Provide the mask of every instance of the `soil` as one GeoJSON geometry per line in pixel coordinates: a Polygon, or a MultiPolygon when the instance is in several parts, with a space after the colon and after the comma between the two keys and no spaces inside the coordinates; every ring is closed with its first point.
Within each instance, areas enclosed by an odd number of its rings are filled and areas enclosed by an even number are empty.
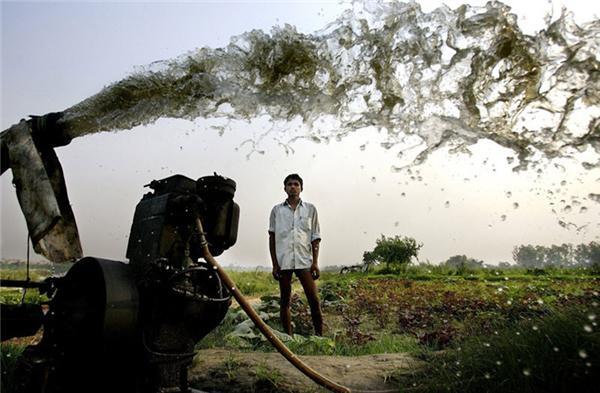
{"type": "MultiPolygon", "coordinates": [[[[205,349],[199,351],[189,372],[189,379],[191,387],[207,393],[264,393],[271,392],[294,393],[319,393],[328,391],[317,384],[294,367],[280,353],[251,352],[223,349],[205,349]]],[[[369,392],[374,393],[397,392],[398,388],[394,381],[400,375],[414,372],[423,366],[423,362],[402,353],[392,353],[357,356],[299,356],[303,361],[314,370],[337,383],[350,388],[353,393],[369,392]]],[[[10,339],[6,342],[23,345],[37,344],[44,333],[41,328],[35,336],[10,339]]],[[[250,303],[260,303],[260,297],[250,299],[250,303]]],[[[240,307],[234,301],[233,308],[240,307]]]]}
{"type": "MultiPolygon", "coordinates": [[[[190,373],[189,378],[194,388],[213,393],[272,392],[305,393],[322,392],[326,391],[299,371],[278,353],[250,352],[243,352],[221,349],[206,349],[199,352],[190,373]]],[[[334,381],[349,388],[354,392],[395,392],[399,390],[394,383],[394,376],[403,373],[410,373],[422,366],[421,362],[402,353],[392,353],[349,357],[337,356],[301,356],[302,360],[315,370],[334,381]]]]}

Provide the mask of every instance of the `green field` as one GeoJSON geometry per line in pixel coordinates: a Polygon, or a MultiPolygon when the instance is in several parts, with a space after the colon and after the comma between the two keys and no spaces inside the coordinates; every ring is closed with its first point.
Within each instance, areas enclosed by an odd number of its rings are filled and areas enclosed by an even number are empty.
{"type": "MultiPolygon", "coordinates": [[[[297,286],[292,308],[296,334],[293,338],[281,335],[291,349],[302,355],[342,355],[351,356],[380,353],[403,352],[425,361],[427,367],[408,376],[404,373],[394,376],[398,389],[420,392],[450,391],[461,392],[511,392],[594,391],[600,384],[600,335],[598,328],[600,278],[580,269],[533,270],[517,269],[502,270],[486,269],[459,272],[443,267],[426,266],[410,268],[400,275],[350,273],[345,275],[325,273],[319,283],[326,325],[324,338],[311,336],[310,314],[301,291],[297,286]]],[[[199,345],[203,348],[224,348],[249,351],[273,351],[240,310],[232,310],[223,324],[199,345]]],[[[279,330],[277,296],[265,296],[255,307],[273,328],[279,330]]],[[[277,295],[277,288],[267,273],[237,273],[238,286],[243,290],[245,282],[249,289],[271,282],[272,294],[277,295]]],[[[248,291],[247,295],[264,295],[267,291],[262,289],[257,292],[248,291]]]]}
{"type": "MultiPolygon", "coordinates": [[[[292,307],[295,336],[279,335],[293,351],[301,355],[343,355],[350,356],[381,353],[403,352],[423,361],[427,366],[410,374],[403,373],[391,376],[398,389],[419,392],[451,391],[456,392],[532,392],[595,391],[600,384],[600,335],[598,327],[600,278],[582,269],[533,270],[515,269],[504,270],[484,269],[457,272],[451,269],[432,266],[411,267],[399,275],[324,272],[318,283],[325,317],[325,337],[311,336],[310,313],[299,284],[295,283],[292,307]]],[[[234,306],[230,310],[223,323],[199,344],[199,349],[222,348],[234,351],[274,351],[242,311],[234,306]]],[[[255,300],[253,305],[272,328],[281,330],[278,319],[278,286],[268,272],[229,272],[242,293],[255,300]]],[[[4,366],[11,363],[4,355],[18,353],[18,348],[4,344],[2,352],[4,366]]],[[[17,292],[2,290],[2,301],[20,299],[17,292]]],[[[32,292],[30,300],[37,300],[32,292]]]]}

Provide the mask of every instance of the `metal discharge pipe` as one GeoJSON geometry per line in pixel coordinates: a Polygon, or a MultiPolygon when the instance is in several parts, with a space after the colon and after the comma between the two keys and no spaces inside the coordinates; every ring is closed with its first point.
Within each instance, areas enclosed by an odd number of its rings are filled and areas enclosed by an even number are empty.
{"type": "Polygon", "coordinates": [[[239,291],[234,283],[211,254],[208,248],[208,244],[204,237],[203,227],[200,219],[196,219],[198,233],[200,234],[203,258],[212,266],[228,289],[242,308],[261,332],[267,339],[278,351],[282,355],[299,370],[318,384],[336,393],[351,393],[351,389],[335,382],[320,374],[311,368],[286,347],[284,343],[275,336],[270,328],[260,317],[239,291]]]}

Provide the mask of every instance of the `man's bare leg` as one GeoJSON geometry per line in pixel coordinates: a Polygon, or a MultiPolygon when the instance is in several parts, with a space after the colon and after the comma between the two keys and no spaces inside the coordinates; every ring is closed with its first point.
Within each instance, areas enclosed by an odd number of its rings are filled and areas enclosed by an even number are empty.
{"type": "Polygon", "coordinates": [[[318,294],[318,290],[314,280],[309,270],[306,270],[299,273],[298,277],[302,285],[308,301],[310,307],[313,324],[315,331],[316,336],[322,336],[323,328],[323,321],[321,308],[318,294]]]}
{"type": "Polygon", "coordinates": [[[291,290],[291,284],[293,271],[289,270],[290,271],[281,271],[280,276],[279,282],[280,290],[280,320],[283,328],[286,333],[291,336],[292,335],[291,314],[290,308],[291,290]]]}

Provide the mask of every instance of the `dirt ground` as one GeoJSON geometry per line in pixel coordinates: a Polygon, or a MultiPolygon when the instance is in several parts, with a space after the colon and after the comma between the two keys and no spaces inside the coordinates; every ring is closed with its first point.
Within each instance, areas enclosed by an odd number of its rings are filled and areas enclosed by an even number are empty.
{"type": "MultiPolygon", "coordinates": [[[[306,393],[326,391],[300,372],[278,353],[248,352],[241,352],[222,349],[208,349],[200,351],[190,372],[190,379],[192,387],[211,393],[272,392],[306,393]]],[[[396,392],[392,379],[393,374],[413,371],[420,367],[420,362],[404,354],[394,353],[350,357],[334,356],[301,356],[302,360],[315,370],[334,381],[350,388],[355,392],[365,391],[388,392],[396,392]]]]}

